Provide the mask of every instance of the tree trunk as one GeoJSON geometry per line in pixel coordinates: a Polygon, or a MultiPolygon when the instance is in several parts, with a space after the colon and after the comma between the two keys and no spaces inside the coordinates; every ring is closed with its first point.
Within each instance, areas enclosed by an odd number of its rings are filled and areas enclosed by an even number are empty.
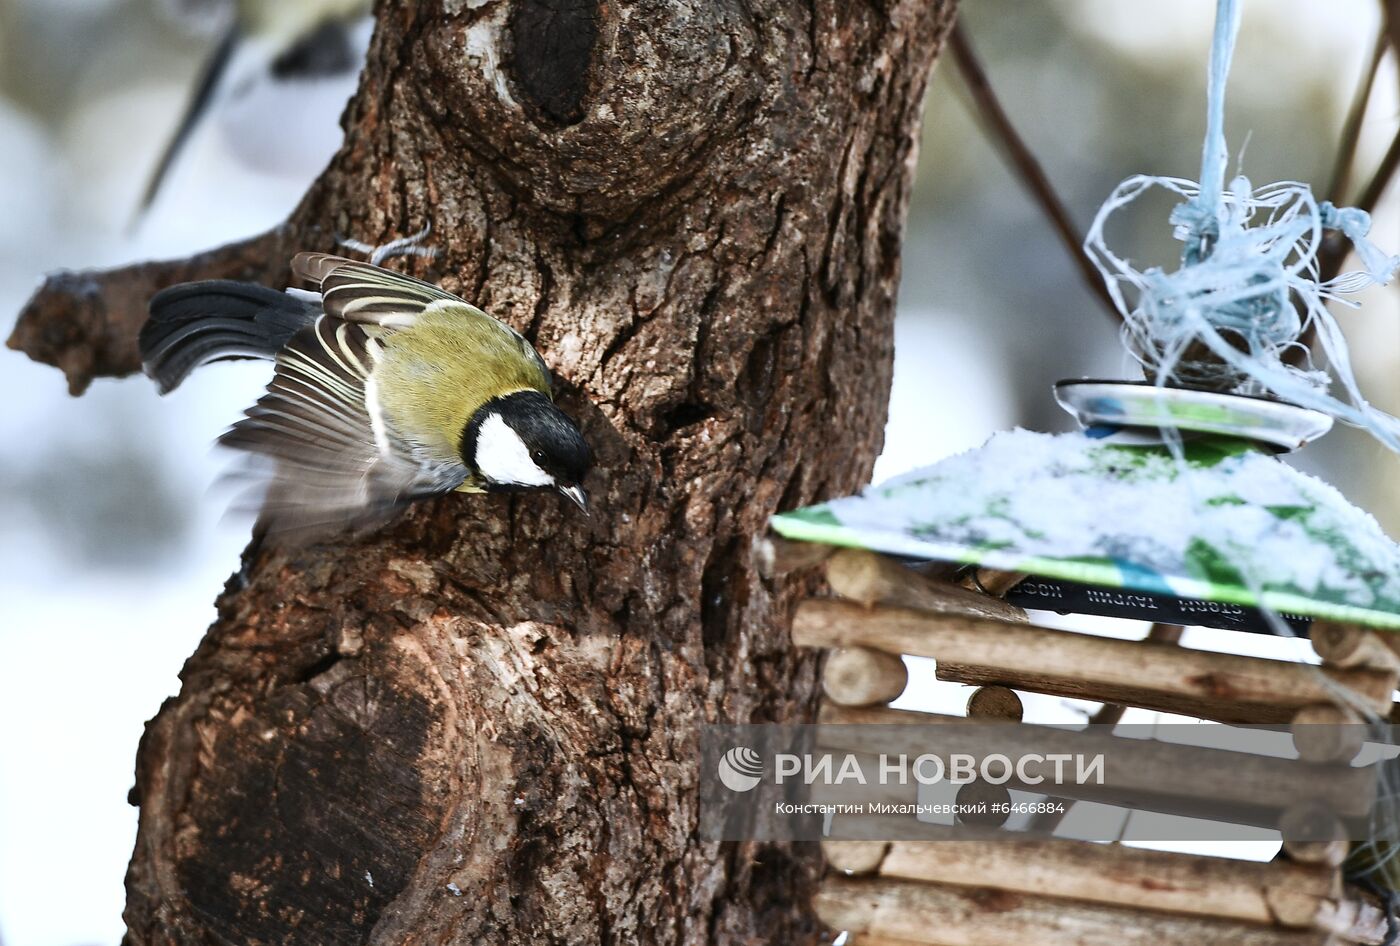
{"type": "Polygon", "coordinates": [[[379,242],[431,225],[437,259],[406,264],[523,330],[556,373],[562,406],[579,418],[597,456],[591,519],[550,497],[452,496],[422,505],[370,539],[289,551],[251,548],[218,602],[219,617],[182,672],[183,688],[149,725],[136,762],[140,831],[127,882],[129,944],[810,943],[821,930],[806,906],[820,865],[815,847],[705,843],[696,838],[699,728],[705,723],[803,720],[814,707],[816,661],[793,650],[786,631],[797,583],[760,577],[751,545],[771,515],[865,483],[880,444],[891,370],[893,303],[924,88],[954,0],[783,3],[767,0],[431,0],[378,4],[378,28],[341,151],[284,227],[251,241],[184,261],[51,279],[27,309],[10,344],[64,368],[76,392],[94,376],[136,370],[135,338],[150,291],[176,280],[219,275],[283,284],[293,250],[333,250],[340,236],[379,242]]]}

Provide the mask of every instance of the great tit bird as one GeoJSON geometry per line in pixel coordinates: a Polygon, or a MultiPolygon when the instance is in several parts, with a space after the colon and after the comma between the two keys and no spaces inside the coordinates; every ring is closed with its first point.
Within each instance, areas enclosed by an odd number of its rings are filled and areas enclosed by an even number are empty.
{"type": "Polygon", "coordinates": [[[139,341],[144,370],[166,394],[200,365],[225,359],[262,358],[276,362],[266,394],[219,441],[268,465],[261,523],[267,534],[307,538],[347,526],[361,528],[379,524],[410,501],[451,491],[472,492],[554,489],[588,511],[582,482],[591,462],[589,448],[576,423],[553,403],[548,370],[531,344],[505,324],[434,285],[370,264],[319,253],[301,253],[292,260],[293,275],[316,292],[292,288],[283,293],[260,285],[220,280],[178,284],[154,295],[139,341]]]}
{"type": "MultiPolygon", "coordinates": [[[[180,153],[203,115],[225,94],[242,95],[253,83],[265,80],[276,82],[322,79],[359,70],[363,60],[363,49],[355,39],[355,27],[370,14],[373,0],[224,0],[215,12],[225,13],[227,25],[203,68],[192,95],[143,192],[139,212],[144,213],[154,201],[180,153]]],[[[180,6],[207,7],[212,4],[182,0],[180,6]]]]}

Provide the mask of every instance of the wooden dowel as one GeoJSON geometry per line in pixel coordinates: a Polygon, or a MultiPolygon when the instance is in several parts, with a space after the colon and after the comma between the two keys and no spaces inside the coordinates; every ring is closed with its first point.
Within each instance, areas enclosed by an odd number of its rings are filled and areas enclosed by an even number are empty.
{"type": "Polygon", "coordinates": [[[1348,763],[1358,755],[1366,740],[1366,727],[1355,713],[1347,709],[1331,705],[1315,705],[1301,708],[1295,715],[1290,728],[1293,743],[1302,759],[1317,763],[1348,763]]]}
{"type": "Polygon", "coordinates": [[[775,578],[796,571],[817,566],[834,554],[837,547],[818,543],[793,541],[772,534],[758,537],[752,545],[757,568],[760,574],[767,578],[775,578]]]}
{"type": "Polygon", "coordinates": [[[995,597],[968,590],[952,583],[926,577],[882,555],[859,549],[843,549],[832,556],[826,565],[826,577],[833,591],[839,596],[868,606],[878,604],[908,608],[932,613],[964,615],[1022,622],[1027,619],[1024,610],[995,597]]]}
{"type": "Polygon", "coordinates": [[[959,717],[884,708],[845,708],[826,705],[820,709],[817,745],[873,760],[861,771],[879,773],[879,757],[933,755],[947,761],[952,754],[964,754],[978,761],[990,753],[1020,759],[1033,755],[1047,760],[1053,755],[1104,759],[1102,784],[1055,784],[1052,763],[1026,765],[1026,772],[1046,779],[1030,789],[1051,795],[1271,828],[1278,826],[1281,813],[1295,807],[1297,798],[1313,799],[1348,817],[1362,817],[1370,811],[1376,792],[1375,772],[1370,769],[1318,766],[1276,757],[1121,737],[1098,731],[1077,731],[1035,725],[1001,725],[959,717]]]}
{"type": "Polygon", "coordinates": [[[1337,871],[1323,866],[1283,862],[1263,863],[1065,840],[1011,840],[1004,837],[1000,840],[893,841],[889,842],[850,841],[830,842],[847,845],[878,845],[880,855],[868,869],[889,878],[972,887],[985,887],[1106,904],[1259,923],[1311,927],[1326,898],[1335,894],[1337,871]]]}
{"type": "Polygon", "coordinates": [[[1004,785],[985,782],[981,779],[961,785],[956,794],[956,803],[970,810],[968,814],[958,814],[957,820],[961,823],[994,828],[1002,826],[1011,817],[1009,808],[998,806],[1008,806],[1012,800],[1009,789],[1004,785]]]}
{"type": "Polygon", "coordinates": [[[880,878],[852,878],[833,876],[825,879],[813,904],[818,916],[831,927],[858,934],[951,946],[1006,946],[1015,942],[1043,946],[1201,946],[1206,943],[1237,946],[1324,946],[1329,935],[1321,931],[1291,929],[1072,901],[983,887],[972,888],[880,878]]]}
{"type": "Polygon", "coordinates": [[[1112,904],[1299,927],[1322,925],[1317,918],[1330,910],[1344,909],[1335,902],[1342,882],[1337,868],[1324,864],[1300,863],[1283,858],[1267,863],[1123,847],[1119,845],[1011,834],[997,829],[922,821],[906,815],[836,814],[827,825],[832,840],[875,841],[907,852],[886,863],[884,854],[876,871],[882,875],[970,886],[984,886],[1112,904]],[[905,866],[905,857],[915,859],[921,866],[905,866]]]}
{"type": "Polygon", "coordinates": [[[982,686],[973,691],[968,700],[966,707],[966,714],[969,718],[1018,722],[1023,719],[1024,711],[1022,701],[1015,691],[1003,686],[982,686]]]}
{"type": "Polygon", "coordinates": [[[1380,634],[1392,634],[1396,632],[1379,632],[1356,625],[1319,620],[1310,625],[1309,636],[1314,650],[1324,662],[1345,668],[1366,667],[1394,672],[1400,671],[1400,656],[1381,638],[1380,634]]]}
{"type": "Polygon", "coordinates": [[[890,846],[887,841],[823,839],[821,843],[823,853],[829,865],[835,869],[856,874],[865,874],[876,872],[890,846]]]}
{"type": "Polygon", "coordinates": [[[1345,860],[1349,850],[1349,844],[1344,838],[1331,841],[1285,841],[1282,848],[1292,860],[1299,863],[1321,864],[1331,867],[1339,867],[1345,860]]]}
{"type": "Polygon", "coordinates": [[[863,646],[887,652],[935,658],[938,679],[982,685],[997,683],[1054,695],[1125,704],[1227,722],[1248,723],[1287,723],[1301,706],[1333,702],[1333,692],[1322,675],[1347,688],[1377,712],[1389,712],[1395,675],[1371,669],[1318,668],[1289,662],[1193,650],[1159,642],[1118,640],[993,620],[881,607],[870,609],[845,601],[809,600],[800,604],[792,627],[797,645],[825,648],[863,646]]]}
{"type": "Polygon", "coordinates": [[[1344,828],[1331,807],[1309,797],[1307,801],[1295,804],[1284,811],[1279,820],[1279,829],[1284,834],[1283,849],[1291,860],[1301,863],[1322,864],[1332,867],[1340,866],[1345,859],[1350,847],[1344,828]]]}
{"type": "Polygon", "coordinates": [[[897,698],[905,688],[909,674],[901,657],[862,647],[836,649],[828,655],[823,671],[823,689],[828,699],[837,704],[845,706],[864,706],[887,703],[897,698]]]}

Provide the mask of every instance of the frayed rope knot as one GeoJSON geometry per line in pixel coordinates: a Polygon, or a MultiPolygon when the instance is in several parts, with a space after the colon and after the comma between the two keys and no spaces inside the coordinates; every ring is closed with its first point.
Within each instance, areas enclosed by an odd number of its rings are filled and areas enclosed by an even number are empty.
{"type": "Polygon", "coordinates": [[[1306,183],[1279,182],[1256,189],[1241,175],[1224,187],[1223,93],[1239,20],[1236,0],[1220,0],[1211,64],[1207,127],[1200,184],[1177,178],[1137,175],[1122,182],[1101,206],[1086,237],[1085,248],[1104,277],[1110,294],[1123,317],[1125,346],[1157,384],[1181,383],[1237,393],[1270,395],[1325,412],[1342,421],[1366,429],[1393,450],[1400,453],[1400,421],[1368,404],[1356,384],[1344,336],[1325,303],[1334,300],[1356,308],[1358,303],[1341,297],[1374,284],[1386,284],[1400,266],[1400,256],[1389,255],[1366,239],[1372,222],[1366,211],[1317,201],[1306,183]],[[1108,217],[1157,186],[1182,198],[1169,217],[1174,237],[1184,243],[1180,267],[1169,273],[1157,266],[1140,271],[1110,250],[1103,234],[1108,217]],[[1326,230],[1341,233],[1353,246],[1362,268],[1323,282],[1316,261],[1326,230]],[[1285,360],[1310,326],[1315,332],[1329,370],[1310,368],[1306,351],[1300,368],[1285,360]],[[1344,390],[1344,398],[1328,393],[1333,380],[1344,390]]]}
{"type": "Polygon", "coordinates": [[[1367,239],[1371,226],[1371,215],[1358,207],[1337,208],[1328,200],[1319,205],[1321,225],[1325,228],[1341,232],[1352,244],[1362,264],[1364,272],[1375,282],[1385,286],[1389,279],[1400,267],[1400,255],[1389,256],[1367,239]]]}

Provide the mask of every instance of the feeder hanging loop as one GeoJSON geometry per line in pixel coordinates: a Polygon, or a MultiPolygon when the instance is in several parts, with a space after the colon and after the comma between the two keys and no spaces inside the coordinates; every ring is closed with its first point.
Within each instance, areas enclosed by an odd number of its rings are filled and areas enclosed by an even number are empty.
{"type": "Polygon", "coordinates": [[[1269,396],[1326,413],[1341,421],[1365,429],[1391,449],[1400,453],[1400,420],[1373,407],[1362,395],[1351,367],[1346,342],[1326,302],[1358,305],[1343,297],[1374,284],[1386,284],[1400,265],[1400,256],[1390,255],[1369,241],[1370,217],[1365,211],[1317,201],[1307,184],[1283,181],[1255,188],[1244,175],[1225,183],[1228,152],[1224,130],[1224,95],[1241,16],[1238,0],[1219,0],[1208,76],[1207,121],[1199,183],[1165,176],[1136,175],[1119,184],[1100,208],[1085,239],[1085,250],[1105,279],[1108,292],[1124,319],[1123,336],[1126,347],[1155,384],[1269,396]],[[1159,267],[1140,268],[1111,251],[1103,233],[1108,218],[1153,188],[1163,188],[1181,198],[1169,217],[1174,237],[1183,243],[1180,266],[1170,273],[1159,267]],[[1326,231],[1340,232],[1353,246],[1362,268],[1322,281],[1317,258],[1326,231]],[[1290,365],[1285,358],[1310,326],[1314,328],[1327,370],[1290,365]]]}

